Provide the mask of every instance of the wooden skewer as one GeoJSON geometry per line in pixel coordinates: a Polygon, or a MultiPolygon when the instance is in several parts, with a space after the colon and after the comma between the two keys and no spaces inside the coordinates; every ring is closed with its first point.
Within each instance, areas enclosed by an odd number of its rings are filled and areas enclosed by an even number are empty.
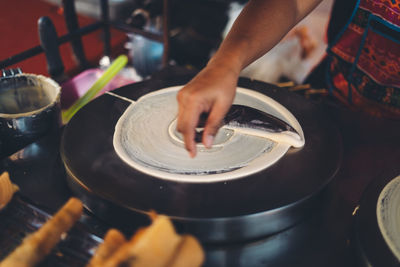
{"type": "Polygon", "coordinates": [[[86,267],[99,267],[104,266],[105,262],[124,244],[127,242],[127,241],[124,236],[121,232],[115,229],[110,229],[105,235],[103,243],[99,246],[94,255],[86,267]]]}
{"type": "Polygon", "coordinates": [[[297,91],[306,90],[311,88],[311,85],[309,84],[304,84],[300,85],[297,85],[290,88],[288,89],[291,91],[297,91]]]}

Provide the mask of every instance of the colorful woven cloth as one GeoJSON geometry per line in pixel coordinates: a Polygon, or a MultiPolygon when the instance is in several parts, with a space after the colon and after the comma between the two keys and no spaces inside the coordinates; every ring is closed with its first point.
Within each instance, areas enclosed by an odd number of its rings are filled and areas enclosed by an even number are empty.
{"type": "Polygon", "coordinates": [[[358,0],[349,21],[338,34],[328,48],[328,61],[327,78],[329,89],[337,98],[353,107],[377,116],[400,118],[400,1],[390,0],[358,0]]]}

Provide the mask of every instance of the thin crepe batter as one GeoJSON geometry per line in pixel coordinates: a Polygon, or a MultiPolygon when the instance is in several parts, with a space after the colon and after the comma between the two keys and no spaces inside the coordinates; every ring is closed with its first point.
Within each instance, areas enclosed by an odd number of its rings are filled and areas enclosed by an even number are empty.
{"type": "MultiPolygon", "coordinates": [[[[123,161],[134,168],[149,175],[164,179],[186,182],[212,182],[228,180],[246,176],[266,168],[281,158],[291,146],[285,143],[275,142],[269,139],[235,132],[228,137],[219,139],[225,140],[218,149],[206,149],[200,145],[198,155],[194,158],[190,158],[186,150],[180,145],[173,141],[169,128],[176,118],[177,108],[176,94],[183,86],[178,86],[159,90],[141,97],[137,102],[128,107],[117,123],[114,134],[113,144],[116,152],[123,161]]],[[[304,137],[301,127],[293,115],[284,107],[272,99],[262,94],[246,89],[238,88],[234,103],[253,107],[269,113],[286,121],[299,132],[304,141],[304,137]]],[[[220,134],[226,134],[222,130],[220,134]]]]}

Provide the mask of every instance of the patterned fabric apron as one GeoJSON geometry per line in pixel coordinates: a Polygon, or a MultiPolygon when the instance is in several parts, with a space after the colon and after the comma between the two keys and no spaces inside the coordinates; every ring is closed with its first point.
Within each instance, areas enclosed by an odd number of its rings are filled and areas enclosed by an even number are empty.
{"type": "Polygon", "coordinates": [[[343,102],[347,103],[351,106],[373,115],[400,119],[400,0],[358,0],[354,10],[348,22],[328,47],[327,81],[330,91],[343,102]]]}

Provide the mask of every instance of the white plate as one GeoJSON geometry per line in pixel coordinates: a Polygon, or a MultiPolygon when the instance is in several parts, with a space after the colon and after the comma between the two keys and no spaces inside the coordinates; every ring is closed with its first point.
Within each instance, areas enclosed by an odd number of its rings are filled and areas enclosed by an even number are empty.
{"type": "Polygon", "coordinates": [[[397,258],[400,262],[400,176],[398,176],[387,184],[382,191],[379,196],[377,204],[377,219],[379,228],[385,241],[393,253],[397,258]]]}

